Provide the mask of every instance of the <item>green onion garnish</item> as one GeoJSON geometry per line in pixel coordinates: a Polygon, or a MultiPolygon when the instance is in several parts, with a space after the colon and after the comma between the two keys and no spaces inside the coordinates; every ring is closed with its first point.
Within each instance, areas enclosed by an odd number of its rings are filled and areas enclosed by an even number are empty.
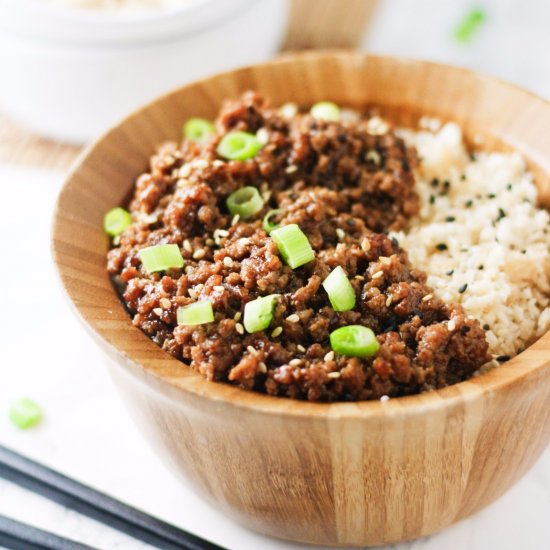
{"type": "Polygon", "coordinates": [[[486,12],[480,9],[474,9],[467,13],[454,30],[454,36],[457,41],[463,43],[470,42],[480,27],[486,20],[487,17],[486,12]]]}
{"type": "Polygon", "coordinates": [[[324,102],[319,102],[313,105],[310,110],[310,114],[316,119],[332,121],[340,121],[340,109],[334,102],[322,101],[324,102]]]}
{"type": "Polygon", "coordinates": [[[187,120],[183,128],[183,133],[185,138],[198,143],[202,143],[215,133],[215,127],[211,122],[205,119],[196,117],[187,120]]]}
{"type": "Polygon", "coordinates": [[[262,226],[265,232],[269,234],[280,226],[279,224],[275,224],[270,220],[274,217],[279,215],[283,213],[283,209],[275,209],[269,211],[263,218],[262,226]]]}
{"type": "Polygon", "coordinates": [[[214,320],[214,314],[212,304],[210,301],[204,300],[206,301],[200,301],[184,307],[179,307],[177,311],[177,319],[178,325],[190,326],[203,324],[213,322],[214,320]]]}
{"type": "Polygon", "coordinates": [[[38,424],[43,419],[43,412],[40,406],[29,398],[20,398],[12,405],[9,411],[8,416],[12,423],[22,430],[30,428],[38,424]]]}
{"type": "Polygon", "coordinates": [[[185,264],[179,248],[177,244],[162,244],[160,245],[152,246],[139,250],[138,255],[146,271],[150,273],[161,271],[173,268],[181,268],[185,264]]]}
{"type": "Polygon", "coordinates": [[[107,212],[104,217],[103,226],[106,233],[112,237],[116,237],[120,234],[132,223],[132,219],[130,213],[123,208],[119,207],[115,207],[107,212]]]}
{"type": "Polygon", "coordinates": [[[263,145],[259,139],[254,135],[246,132],[238,131],[234,131],[225,135],[220,141],[217,148],[217,153],[222,157],[231,160],[246,160],[254,157],[262,147],[263,145]]]}
{"type": "Polygon", "coordinates": [[[379,348],[379,344],[374,333],[370,328],[360,325],[351,325],[336,329],[330,335],[330,341],[332,349],[338,354],[346,356],[350,356],[363,358],[367,358],[376,354],[379,348]]]}
{"type": "Polygon", "coordinates": [[[355,292],[346,274],[340,265],[333,270],[323,282],[322,284],[326,291],[332,306],[335,311],[349,311],[355,307],[356,299],[355,292]]]}
{"type": "Polygon", "coordinates": [[[253,333],[267,329],[272,321],[275,304],[279,295],[277,294],[274,294],[256,299],[246,304],[244,310],[244,315],[243,324],[248,333],[253,333]]]}
{"type": "Polygon", "coordinates": [[[230,194],[226,202],[228,209],[233,216],[238,214],[241,219],[247,219],[259,212],[264,207],[264,202],[258,190],[252,186],[246,186],[230,194]]]}
{"type": "Polygon", "coordinates": [[[288,265],[293,269],[295,269],[313,260],[315,256],[314,252],[306,236],[297,224],[289,224],[271,231],[270,235],[276,243],[283,258],[288,265]]]}

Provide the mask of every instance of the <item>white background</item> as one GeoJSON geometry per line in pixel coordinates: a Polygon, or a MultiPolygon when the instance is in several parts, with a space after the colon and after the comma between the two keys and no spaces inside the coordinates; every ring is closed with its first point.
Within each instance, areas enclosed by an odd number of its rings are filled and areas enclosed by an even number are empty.
{"type": "MultiPolygon", "coordinates": [[[[0,166],[0,189],[3,207],[0,222],[0,289],[0,442],[177,525],[233,550],[290,550],[304,547],[264,538],[234,524],[178,483],[162,466],[143,441],[115,394],[98,350],[76,322],[59,291],[49,252],[49,224],[55,195],[62,182],[62,174],[0,166]],[[7,408],[21,395],[32,397],[46,409],[43,425],[26,432],[20,432],[7,421],[7,408]],[[22,197],[32,197],[32,206],[18,207],[22,197]]],[[[444,2],[440,0],[385,0],[363,47],[377,52],[435,59],[464,65],[511,80],[550,98],[550,2],[539,0],[487,0],[476,3],[486,7],[489,21],[476,40],[468,46],[456,45],[450,37],[456,21],[474,4],[464,1],[444,2]]],[[[423,550],[455,549],[468,550],[548,550],[550,546],[550,447],[531,471],[507,494],[482,512],[432,537],[400,545],[393,548],[423,550]]],[[[0,512],[100,548],[145,548],[134,540],[0,480],[0,512]]]]}

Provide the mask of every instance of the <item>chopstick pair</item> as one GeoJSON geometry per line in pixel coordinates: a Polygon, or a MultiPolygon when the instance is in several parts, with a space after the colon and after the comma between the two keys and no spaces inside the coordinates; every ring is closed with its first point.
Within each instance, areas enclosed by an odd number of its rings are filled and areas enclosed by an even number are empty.
{"type": "MultiPolygon", "coordinates": [[[[115,499],[0,445],[0,477],[96,520],[160,549],[173,550],[224,550],[223,548],[138,510],[115,499]]],[[[0,546],[3,540],[11,541],[12,547],[5,543],[8,548],[43,549],[89,549],[90,547],[52,534],[0,516],[0,546]],[[53,541],[54,546],[47,546],[48,540],[53,541]],[[22,541],[22,545],[17,546],[17,540],[22,541]],[[62,543],[66,546],[55,546],[62,543]]]]}

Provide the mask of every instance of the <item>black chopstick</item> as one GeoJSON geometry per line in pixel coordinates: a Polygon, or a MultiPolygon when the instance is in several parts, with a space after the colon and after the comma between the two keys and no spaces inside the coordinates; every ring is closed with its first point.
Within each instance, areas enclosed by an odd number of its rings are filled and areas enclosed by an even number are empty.
{"type": "Polygon", "coordinates": [[[2,515],[0,515],[0,547],[4,547],[12,550],[94,550],[93,547],[62,537],[15,520],[2,515]]]}
{"type": "Polygon", "coordinates": [[[127,534],[160,549],[173,550],[223,550],[223,548],[147,514],[34,461],[0,445],[0,477],[12,482],[127,534]]]}

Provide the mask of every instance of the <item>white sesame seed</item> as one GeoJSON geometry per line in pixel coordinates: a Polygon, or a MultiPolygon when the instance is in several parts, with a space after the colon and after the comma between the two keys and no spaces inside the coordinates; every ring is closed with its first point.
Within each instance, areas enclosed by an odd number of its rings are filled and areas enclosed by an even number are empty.
{"type": "Polygon", "coordinates": [[[388,395],[384,395],[380,398],[380,402],[386,402],[390,400],[390,397],[388,395]]]}
{"type": "Polygon", "coordinates": [[[255,355],[257,351],[253,346],[249,345],[247,346],[247,350],[250,354],[254,354],[255,355]]]}
{"type": "Polygon", "coordinates": [[[298,106],[294,103],[289,103],[291,102],[283,104],[280,108],[278,112],[281,117],[288,119],[292,119],[298,112],[298,106]]]}
{"type": "Polygon", "coordinates": [[[229,235],[229,233],[227,230],[223,229],[216,229],[214,232],[214,237],[218,236],[221,237],[225,237],[229,235]]]}
{"type": "Polygon", "coordinates": [[[262,193],[262,197],[263,201],[267,203],[270,199],[272,194],[271,191],[266,191],[262,193]]]}
{"type": "Polygon", "coordinates": [[[240,320],[242,315],[240,311],[239,311],[235,313],[234,318],[235,321],[239,321],[240,320]]]}
{"type": "Polygon", "coordinates": [[[341,375],[342,374],[338,371],[334,372],[331,372],[327,374],[328,378],[335,379],[339,378],[341,375]]]}
{"type": "Polygon", "coordinates": [[[448,326],[447,327],[449,331],[454,331],[456,327],[456,323],[454,319],[452,319],[448,322],[448,326]]]}
{"type": "Polygon", "coordinates": [[[258,365],[258,370],[262,373],[266,373],[267,371],[267,367],[265,363],[264,362],[260,362],[258,365]]]}
{"type": "Polygon", "coordinates": [[[336,231],[337,237],[341,240],[342,240],[346,237],[346,233],[340,228],[337,228],[336,231]]]}
{"type": "Polygon", "coordinates": [[[236,323],[235,327],[237,332],[242,335],[244,334],[244,328],[242,324],[240,323],[236,323]]]}
{"type": "Polygon", "coordinates": [[[387,133],[389,129],[388,124],[384,120],[377,116],[376,116],[369,119],[367,123],[367,132],[372,135],[381,135],[387,133]]]}
{"type": "Polygon", "coordinates": [[[386,307],[390,307],[393,301],[393,296],[391,295],[390,294],[386,300],[386,304],[385,302],[386,307]]]}
{"type": "Polygon", "coordinates": [[[161,316],[163,312],[162,308],[156,307],[158,308],[154,308],[153,311],[156,315],[160,317],[161,316]]]}
{"type": "Polygon", "coordinates": [[[225,290],[224,286],[220,285],[216,285],[212,288],[216,291],[220,291],[223,292],[225,290]]]}
{"type": "Polygon", "coordinates": [[[172,155],[165,155],[162,160],[163,163],[167,165],[172,164],[174,163],[175,159],[172,155]]]}
{"type": "Polygon", "coordinates": [[[285,170],[285,171],[287,174],[291,174],[297,172],[298,168],[296,165],[289,165],[285,170]]]}
{"type": "Polygon", "coordinates": [[[425,295],[422,299],[422,301],[428,301],[433,298],[433,295],[432,294],[429,294],[425,295]]]}
{"type": "Polygon", "coordinates": [[[194,298],[196,298],[197,294],[197,293],[194,288],[189,288],[188,291],[189,297],[194,298]]]}
{"type": "Polygon", "coordinates": [[[299,322],[300,319],[298,315],[296,314],[292,314],[286,318],[287,321],[291,323],[295,323],[299,322]]]}
{"type": "Polygon", "coordinates": [[[169,309],[171,306],[171,301],[168,299],[163,297],[163,298],[160,299],[160,305],[165,309],[169,309]]]}
{"type": "Polygon", "coordinates": [[[256,137],[261,144],[264,145],[269,141],[269,134],[266,128],[261,128],[256,132],[256,137]]]}
{"type": "Polygon", "coordinates": [[[381,263],[386,266],[391,264],[391,260],[389,257],[381,256],[379,258],[380,263],[381,263]]]}
{"type": "Polygon", "coordinates": [[[371,246],[370,242],[368,238],[364,238],[361,243],[361,247],[364,252],[368,252],[370,250],[371,246]]]}
{"type": "Polygon", "coordinates": [[[380,165],[381,161],[381,156],[379,152],[373,149],[374,150],[369,150],[366,156],[366,160],[371,162],[376,165],[380,165]]]}
{"type": "Polygon", "coordinates": [[[204,284],[202,283],[198,284],[195,287],[197,291],[198,292],[202,291],[204,287],[204,284]]]}
{"type": "Polygon", "coordinates": [[[233,267],[234,263],[232,258],[227,256],[223,259],[223,263],[226,267],[230,268],[233,267]]]}
{"type": "Polygon", "coordinates": [[[265,181],[261,183],[260,187],[260,191],[263,193],[267,191],[268,191],[269,187],[269,183],[265,181]]]}
{"type": "Polygon", "coordinates": [[[183,247],[186,251],[191,252],[192,252],[192,246],[189,240],[187,239],[185,239],[183,243],[183,247]]]}
{"type": "Polygon", "coordinates": [[[186,178],[190,175],[191,171],[191,167],[189,163],[185,163],[187,164],[182,165],[179,170],[179,176],[182,178],[186,178]]]}
{"type": "Polygon", "coordinates": [[[113,245],[118,246],[120,244],[121,240],[121,236],[119,235],[118,235],[113,238],[113,245]]]}
{"type": "Polygon", "coordinates": [[[206,253],[207,252],[203,249],[197,249],[193,254],[193,259],[195,259],[199,260],[205,257],[206,253]]]}
{"type": "Polygon", "coordinates": [[[235,214],[232,219],[231,224],[232,226],[236,225],[239,221],[240,217],[239,214],[235,214]]]}
{"type": "Polygon", "coordinates": [[[283,329],[280,325],[279,327],[274,328],[272,332],[271,331],[271,336],[274,338],[279,336],[283,331],[283,329]]]}
{"type": "Polygon", "coordinates": [[[374,280],[383,277],[384,273],[382,271],[378,271],[372,275],[372,279],[374,280]]]}
{"type": "Polygon", "coordinates": [[[209,238],[207,239],[206,239],[205,243],[207,246],[211,246],[215,243],[213,239],[209,238]]]}
{"type": "Polygon", "coordinates": [[[178,189],[183,189],[181,188],[187,187],[192,185],[190,181],[188,179],[184,178],[181,178],[177,180],[176,185],[178,189]]]}
{"type": "Polygon", "coordinates": [[[223,160],[217,159],[213,161],[212,165],[216,168],[222,167],[224,164],[223,160]]]}
{"type": "Polygon", "coordinates": [[[335,355],[334,351],[330,351],[324,355],[324,361],[330,361],[334,360],[335,355]]]}
{"type": "Polygon", "coordinates": [[[248,246],[250,243],[251,245],[251,240],[249,238],[243,237],[238,240],[238,244],[241,246],[248,246]]]}
{"type": "Polygon", "coordinates": [[[359,281],[363,281],[364,280],[364,276],[360,275],[356,275],[354,278],[359,281]]]}
{"type": "Polygon", "coordinates": [[[299,344],[298,346],[297,344],[297,350],[303,353],[304,352],[306,351],[306,348],[303,346],[299,344]]]}
{"type": "Polygon", "coordinates": [[[193,162],[193,163],[196,168],[203,169],[208,167],[209,165],[207,161],[203,159],[198,159],[194,161],[193,162]]]}
{"type": "Polygon", "coordinates": [[[301,359],[295,358],[296,359],[292,359],[289,363],[290,366],[297,366],[301,365],[302,362],[301,359]]]}

